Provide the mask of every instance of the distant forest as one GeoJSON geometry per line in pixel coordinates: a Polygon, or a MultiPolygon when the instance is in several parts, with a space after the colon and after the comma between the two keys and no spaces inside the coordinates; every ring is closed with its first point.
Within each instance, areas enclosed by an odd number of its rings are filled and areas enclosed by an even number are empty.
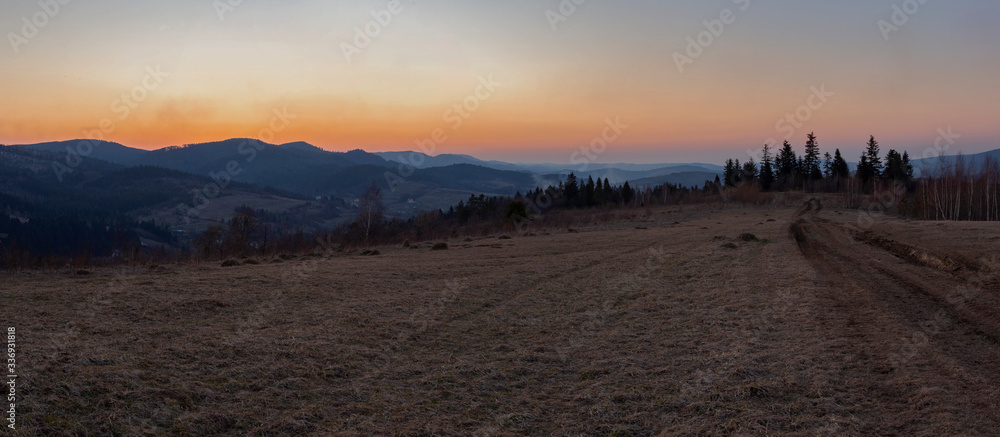
{"type": "MultiPolygon", "coordinates": [[[[179,177],[175,171],[142,166],[88,184],[125,189],[55,192],[56,188],[35,184],[33,189],[53,191],[45,195],[60,197],[57,207],[40,206],[0,192],[0,203],[7,211],[0,215],[0,267],[12,270],[98,263],[147,262],[155,260],[248,258],[281,254],[398,244],[469,235],[526,232],[538,229],[569,226],[575,213],[586,211],[613,211],[664,205],[719,203],[766,205],[776,200],[776,193],[825,193],[840,199],[846,208],[877,208],[922,220],[1000,220],[1000,165],[990,157],[974,168],[961,160],[945,161],[916,178],[908,153],[890,150],[883,155],[875,138],[871,136],[854,172],[839,151],[822,153],[816,136],[810,133],[800,156],[787,140],[777,152],[764,145],[760,161],[728,159],[722,176],[696,187],[669,183],[634,187],[628,183],[613,186],[608,179],[580,179],[572,172],[560,183],[509,196],[473,195],[450,208],[420,212],[408,219],[392,218],[386,215],[381,186],[372,182],[360,200],[356,218],[328,229],[307,231],[288,216],[249,206],[238,207],[229,220],[179,242],[169,227],[153,221],[136,221],[123,211],[162,201],[163,194],[147,187],[161,178],[179,177]],[[144,247],[139,236],[144,234],[172,244],[156,247],[144,247]],[[21,218],[14,211],[31,211],[32,220],[21,218]]],[[[28,177],[15,171],[6,178],[28,177]]]]}

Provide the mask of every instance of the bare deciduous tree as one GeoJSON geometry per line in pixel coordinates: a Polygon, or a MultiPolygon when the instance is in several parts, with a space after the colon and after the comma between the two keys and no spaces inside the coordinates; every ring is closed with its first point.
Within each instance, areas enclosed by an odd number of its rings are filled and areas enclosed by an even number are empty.
{"type": "Polygon", "coordinates": [[[222,226],[214,225],[208,227],[205,231],[196,237],[193,242],[194,244],[203,255],[207,259],[211,257],[213,251],[221,251],[220,244],[223,233],[222,226]]]}
{"type": "Polygon", "coordinates": [[[246,208],[237,211],[229,222],[226,233],[227,246],[231,252],[239,256],[247,256],[254,248],[252,244],[260,226],[260,222],[255,215],[254,211],[246,208]]]}
{"type": "Polygon", "coordinates": [[[382,191],[374,181],[369,188],[365,191],[359,202],[359,210],[357,218],[357,222],[364,235],[366,246],[371,238],[378,227],[384,221],[384,205],[382,199],[382,191]]]}

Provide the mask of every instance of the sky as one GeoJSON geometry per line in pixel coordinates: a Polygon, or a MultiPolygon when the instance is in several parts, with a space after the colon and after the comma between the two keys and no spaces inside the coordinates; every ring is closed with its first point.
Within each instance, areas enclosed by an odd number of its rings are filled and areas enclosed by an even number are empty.
{"type": "Polygon", "coordinates": [[[1000,148],[1000,127],[995,106],[1000,99],[999,2],[991,0],[722,0],[675,1],[619,0],[418,0],[378,1],[298,0],[6,0],[0,4],[0,30],[7,43],[0,48],[0,144],[18,144],[91,137],[147,149],[249,136],[273,143],[305,141],[335,152],[359,148],[369,151],[423,150],[432,154],[459,153],[514,162],[712,162],[758,156],[763,143],[788,140],[800,150],[809,132],[816,132],[823,152],[839,148],[849,160],[859,155],[870,134],[886,149],[906,150],[918,157],[932,151],[974,153],[1000,148]]]}

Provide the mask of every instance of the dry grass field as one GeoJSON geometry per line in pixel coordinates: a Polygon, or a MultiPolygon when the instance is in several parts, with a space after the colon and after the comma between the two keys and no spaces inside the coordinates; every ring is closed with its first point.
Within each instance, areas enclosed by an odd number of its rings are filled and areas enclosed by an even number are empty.
{"type": "Polygon", "coordinates": [[[994,435],[1000,427],[1000,226],[996,224],[905,221],[882,216],[870,221],[853,210],[820,209],[815,202],[799,208],[677,208],[656,210],[627,222],[517,235],[451,239],[447,250],[431,250],[430,242],[413,247],[380,247],[376,256],[339,252],[225,267],[217,263],[127,269],[22,273],[0,277],[3,322],[18,329],[19,369],[18,435],[903,435],[994,435]]]}

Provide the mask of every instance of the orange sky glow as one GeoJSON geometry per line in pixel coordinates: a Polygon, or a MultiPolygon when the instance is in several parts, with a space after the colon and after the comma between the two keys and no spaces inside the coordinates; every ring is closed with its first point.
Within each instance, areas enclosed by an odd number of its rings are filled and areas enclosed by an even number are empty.
{"type": "MultiPolygon", "coordinates": [[[[600,137],[608,119],[618,119],[626,128],[609,143],[601,159],[620,161],[716,161],[773,140],[802,144],[808,131],[816,131],[824,148],[840,147],[853,157],[871,133],[888,146],[918,152],[932,145],[937,129],[951,127],[962,134],[961,151],[971,153],[1000,147],[993,108],[998,100],[996,30],[977,22],[984,12],[998,8],[991,3],[963,0],[948,8],[930,3],[886,41],[877,23],[890,17],[891,8],[850,0],[839,6],[752,4],[726,0],[682,7],[636,0],[626,8],[620,3],[588,2],[554,27],[545,12],[558,9],[559,2],[485,6],[403,2],[390,23],[362,50],[348,58],[343,49],[387,2],[338,3],[306,1],[289,5],[273,2],[243,5],[223,14],[196,1],[143,7],[125,2],[69,3],[27,42],[0,55],[6,70],[1,103],[0,143],[13,144],[96,137],[146,149],[251,136],[277,143],[306,141],[329,150],[364,149],[370,151],[413,150],[440,128],[448,139],[436,143],[435,153],[464,153],[487,159],[566,162],[571,153],[600,137]],[[726,8],[737,18],[691,63],[680,68],[676,57],[726,8]],[[819,88],[829,95],[813,96],[819,88]]],[[[4,6],[3,28],[17,34],[39,6],[28,2],[4,6]]]]}

